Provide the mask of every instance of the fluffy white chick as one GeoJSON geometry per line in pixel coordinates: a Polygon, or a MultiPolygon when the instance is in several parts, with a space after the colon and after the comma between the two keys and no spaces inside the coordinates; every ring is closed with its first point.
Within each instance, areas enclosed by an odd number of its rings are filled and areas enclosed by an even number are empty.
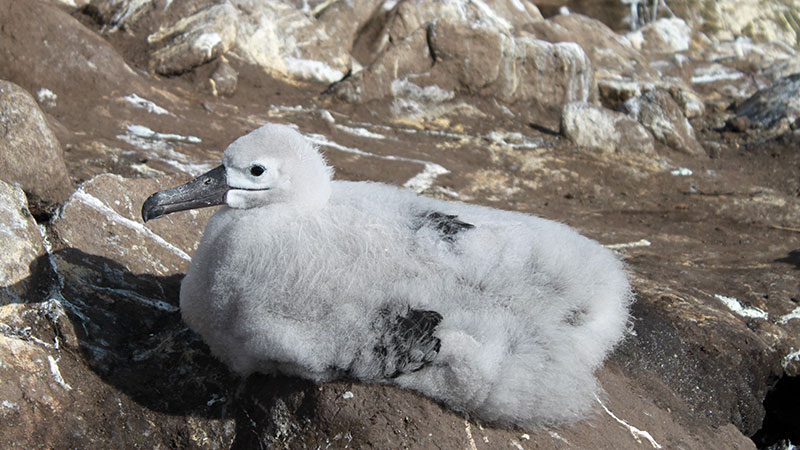
{"type": "Polygon", "coordinates": [[[527,214],[428,198],[393,186],[369,182],[331,181],[332,171],[315,147],[289,126],[270,124],[238,139],[226,149],[222,165],[188,184],[154,194],[142,207],[145,221],[177,210],[224,204],[210,220],[181,287],[180,302],[184,321],[202,337],[216,356],[240,374],[281,372],[321,382],[348,376],[367,382],[395,384],[437,399],[451,408],[497,424],[530,427],[558,424],[580,418],[588,411],[598,387],[593,373],[623,336],[632,295],[621,264],[610,251],[567,226],[527,214]]]}

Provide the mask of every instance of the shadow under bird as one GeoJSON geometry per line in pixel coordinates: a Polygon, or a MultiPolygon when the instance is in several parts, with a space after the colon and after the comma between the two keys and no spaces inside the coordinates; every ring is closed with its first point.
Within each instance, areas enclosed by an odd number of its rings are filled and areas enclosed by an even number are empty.
{"type": "Polygon", "coordinates": [[[598,386],[593,373],[624,334],[632,295],[621,264],[612,252],[563,224],[521,213],[428,198],[391,185],[369,182],[332,181],[332,170],[314,146],[290,126],[268,124],[236,140],[225,151],[222,165],[184,185],[153,194],[143,205],[142,216],[146,221],[176,211],[223,204],[211,218],[181,286],[180,303],[183,320],[205,340],[214,355],[240,374],[280,372],[322,382],[348,376],[365,382],[394,384],[439,400],[451,408],[494,424],[530,427],[559,424],[582,418],[591,407],[598,386]]]}

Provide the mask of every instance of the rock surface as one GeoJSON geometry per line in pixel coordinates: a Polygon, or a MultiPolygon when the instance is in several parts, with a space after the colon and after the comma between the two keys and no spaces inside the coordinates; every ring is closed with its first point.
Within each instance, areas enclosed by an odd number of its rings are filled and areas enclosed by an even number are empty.
{"type": "Polygon", "coordinates": [[[583,102],[575,102],[565,105],[562,111],[561,126],[561,132],[572,142],[579,146],[588,147],[594,147],[606,152],[630,152],[646,154],[654,153],[653,138],[640,123],[624,114],[615,112],[583,102]]]}
{"type": "Polygon", "coordinates": [[[763,128],[771,127],[780,121],[784,121],[789,124],[794,124],[800,116],[800,72],[780,79],[769,86],[759,91],[739,105],[736,110],[737,117],[746,117],[750,123],[763,128]]]}
{"type": "Polygon", "coordinates": [[[68,177],[62,150],[45,117],[32,96],[18,85],[0,79],[0,148],[0,179],[6,182],[19,184],[31,197],[37,211],[42,211],[64,201],[73,188],[68,177]]]}
{"type": "Polygon", "coordinates": [[[696,140],[694,130],[681,109],[669,94],[659,90],[647,90],[641,96],[629,98],[623,105],[624,111],[644,125],[653,135],[655,139],[677,150],[697,156],[705,155],[704,150],[696,140]]]}
{"type": "Polygon", "coordinates": [[[209,8],[190,16],[167,28],[151,35],[147,39],[149,43],[163,46],[152,53],[149,66],[156,72],[165,75],[171,75],[180,74],[220,56],[229,50],[236,40],[238,24],[238,16],[235,8],[230,3],[224,3],[209,8]]]}
{"type": "Polygon", "coordinates": [[[745,99],[791,73],[799,54],[792,46],[703,33],[692,14],[681,15],[681,1],[668,4],[692,29],[691,43],[645,41],[640,52],[624,36],[626,7],[618,2],[537,2],[546,19],[530,3],[511,1],[291,2],[94,0],[86,2],[0,0],[0,77],[24,88],[27,105],[38,102],[40,122],[60,144],[70,184],[53,214],[30,214],[32,196],[2,180],[0,186],[0,345],[0,448],[521,448],[765,448],[796,436],[797,406],[775,406],[774,398],[790,398],[800,371],[800,309],[797,298],[800,134],[789,118],[765,128],[745,123],[735,131],[726,125],[746,106],[774,104],[745,99]],[[597,374],[604,391],[586,421],[546,430],[506,430],[479,424],[405,390],[340,381],[319,386],[293,378],[256,375],[241,381],[211,356],[207,347],[180,321],[178,287],[211,209],[180,213],[143,224],[138,214],[145,196],[214,167],[230,141],[268,121],[294,124],[322,150],[340,179],[380,181],[408,187],[426,195],[534,213],[569,224],[614,250],[624,259],[637,294],[628,337],[597,374]],[[166,78],[151,72],[149,36],[213,8],[225,9],[240,22],[235,43],[209,60],[187,64],[184,71],[166,78]],[[562,6],[589,13],[550,16],[562,6]],[[290,69],[291,58],[313,62],[290,69]]]}
{"type": "Polygon", "coordinates": [[[35,262],[46,253],[41,234],[29,210],[24,192],[18,187],[0,181],[0,228],[0,244],[4,250],[0,263],[0,305],[7,305],[11,303],[20,303],[30,292],[37,280],[37,268],[35,262]]]}

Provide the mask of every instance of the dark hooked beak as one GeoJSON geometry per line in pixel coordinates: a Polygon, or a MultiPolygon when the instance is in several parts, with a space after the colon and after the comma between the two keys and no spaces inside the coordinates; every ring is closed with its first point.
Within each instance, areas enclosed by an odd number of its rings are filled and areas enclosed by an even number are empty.
{"type": "Polygon", "coordinates": [[[173,212],[217,205],[224,203],[226,194],[229,189],[224,166],[220,166],[182,185],[152,194],[144,203],[142,209],[142,217],[145,222],[173,212]]]}

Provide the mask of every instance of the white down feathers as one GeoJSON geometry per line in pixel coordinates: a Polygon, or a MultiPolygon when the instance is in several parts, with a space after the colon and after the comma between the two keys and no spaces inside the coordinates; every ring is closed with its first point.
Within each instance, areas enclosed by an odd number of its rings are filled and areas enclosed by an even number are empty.
{"type": "Polygon", "coordinates": [[[489,422],[526,427],[556,424],[580,418],[590,408],[597,385],[593,373],[624,334],[632,295],[621,264],[609,250],[562,224],[525,214],[427,198],[399,188],[378,183],[330,181],[331,172],[318,152],[298,133],[287,126],[267,125],[236,141],[226,150],[224,159],[229,181],[256,159],[275,176],[275,189],[245,192],[254,198],[240,204],[240,209],[224,206],[211,218],[180,290],[181,311],[187,324],[204,338],[214,354],[240,374],[277,371],[321,382],[346,374],[367,382],[391,383],[416,391],[489,422]],[[409,310],[437,311],[442,317],[434,333],[441,345],[434,359],[420,369],[387,379],[376,343],[386,331],[379,319],[382,313],[400,315],[409,310]],[[446,236],[423,219],[430,212],[451,215],[475,227],[446,236]]]}

